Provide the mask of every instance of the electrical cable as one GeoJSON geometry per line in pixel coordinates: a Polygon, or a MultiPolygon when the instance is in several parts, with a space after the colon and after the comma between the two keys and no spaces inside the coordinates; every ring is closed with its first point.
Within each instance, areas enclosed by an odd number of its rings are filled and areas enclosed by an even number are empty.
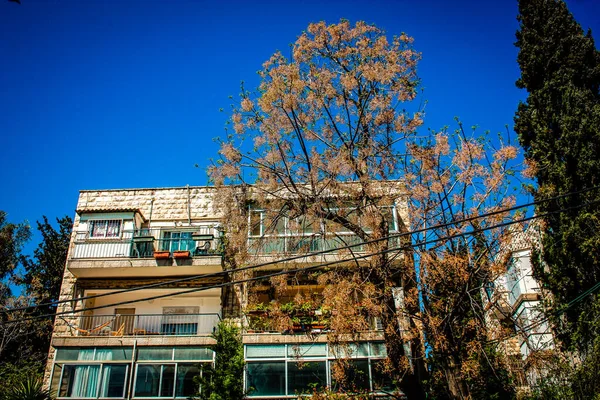
{"type": "MultiPolygon", "coordinates": [[[[340,260],[336,260],[307,267],[288,270],[279,271],[261,276],[195,288],[182,291],[120,302],[100,306],[83,308],[75,310],[52,313],[4,322],[6,323],[15,323],[70,314],[76,314],[82,312],[140,302],[143,301],[152,300],[218,288],[260,280],[276,276],[314,270],[345,262],[351,262],[357,259],[363,259],[392,252],[402,251],[409,247],[413,248],[418,246],[422,246],[460,237],[466,236],[485,231],[524,222],[573,209],[577,209],[586,206],[600,203],[600,199],[589,203],[563,209],[555,210],[550,212],[490,226],[435,239],[423,243],[415,244],[409,244],[405,246],[390,248],[379,252],[360,255],[356,255],[350,258],[340,260]]],[[[123,293],[125,291],[118,291],[113,294],[123,293]]],[[[75,302],[79,300],[73,299],[68,302],[75,302]]],[[[235,273],[240,270],[229,271],[235,273]]]]}
{"type": "Polygon", "coordinates": [[[81,297],[68,300],[60,300],[33,305],[10,309],[0,310],[5,313],[21,311],[29,309],[50,306],[56,306],[63,303],[67,303],[103,297],[119,293],[125,293],[175,284],[193,280],[227,275],[233,272],[240,272],[288,262],[304,258],[317,256],[374,243],[381,241],[412,235],[461,223],[470,222],[479,219],[513,211],[554,200],[599,189],[600,185],[594,187],[572,192],[503,209],[446,223],[418,229],[413,231],[396,234],[363,242],[320,251],[304,254],[239,268],[234,271],[220,271],[215,273],[196,275],[183,278],[169,280],[147,285],[143,285],[123,290],[81,297]]]}

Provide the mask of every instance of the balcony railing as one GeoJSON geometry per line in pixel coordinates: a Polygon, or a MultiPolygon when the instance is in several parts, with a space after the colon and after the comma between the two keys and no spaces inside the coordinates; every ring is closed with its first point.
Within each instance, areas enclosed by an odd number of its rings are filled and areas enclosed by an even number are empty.
{"type": "MultiPolygon", "coordinates": [[[[322,251],[333,250],[348,247],[347,252],[351,251],[358,253],[362,253],[366,251],[366,246],[362,244],[363,240],[358,236],[354,234],[347,234],[343,233],[336,236],[308,235],[278,235],[259,237],[249,237],[248,242],[249,248],[252,253],[259,254],[290,253],[298,254],[322,251]]],[[[399,239],[396,237],[388,239],[388,247],[394,248],[399,246],[399,239]]],[[[395,235],[392,231],[389,235],[395,235]]]]}
{"type": "Polygon", "coordinates": [[[72,326],[68,333],[72,336],[143,336],[164,335],[168,336],[179,335],[193,336],[198,335],[209,335],[214,332],[221,316],[215,312],[211,314],[149,314],[80,316],[78,327],[72,326]]]}
{"type": "Polygon", "coordinates": [[[179,231],[147,228],[131,231],[122,231],[120,238],[90,238],[88,232],[76,232],[74,247],[72,258],[76,259],[87,258],[153,258],[156,252],[168,252],[168,258],[176,252],[189,252],[189,257],[212,256],[221,256],[220,233],[214,226],[206,227],[198,227],[193,231],[179,231]]]}

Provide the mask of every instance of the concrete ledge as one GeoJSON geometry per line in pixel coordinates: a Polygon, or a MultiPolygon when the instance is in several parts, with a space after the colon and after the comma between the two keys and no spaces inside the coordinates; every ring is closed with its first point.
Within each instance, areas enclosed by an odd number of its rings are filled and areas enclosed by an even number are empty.
{"type": "Polygon", "coordinates": [[[139,336],[137,337],[125,336],[123,337],[53,337],[51,343],[52,347],[112,347],[133,346],[135,341],[137,341],[137,346],[204,346],[217,344],[211,336],[139,336]]]}
{"type": "Polygon", "coordinates": [[[72,259],[67,262],[67,269],[78,278],[113,278],[136,277],[153,277],[195,275],[207,273],[222,272],[222,267],[221,256],[204,256],[181,260],[170,259],[166,260],[156,260],[152,258],[113,258],[91,259],[72,259]]]}

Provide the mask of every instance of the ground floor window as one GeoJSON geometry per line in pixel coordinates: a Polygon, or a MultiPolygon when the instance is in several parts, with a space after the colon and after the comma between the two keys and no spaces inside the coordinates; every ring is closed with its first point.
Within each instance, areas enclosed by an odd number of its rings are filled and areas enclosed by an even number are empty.
{"type": "Polygon", "coordinates": [[[330,388],[347,392],[383,393],[391,390],[391,380],[382,371],[382,363],[386,356],[385,346],[380,342],[347,345],[342,348],[334,348],[324,343],[293,345],[245,345],[245,356],[247,364],[245,382],[249,397],[290,396],[312,393],[316,389],[330,388]],[[341,376],[336,372],[340,368],[344,368],[343,380],[335,378],[341,376]]]}
{"type": "Polygon", "coordinates": [[[125,398],[144,399],[152,398],[173,399],[185,399],[197,393],[197,387],[193,378],[201,374],[201,363],[213,363],[213,352],[209,348],[201,347],[140,347],[135,350],[129,346],[121,348],[57,348],[52,377],[52,387],[56,392],[59,399],[121,399],[125,398]]]}

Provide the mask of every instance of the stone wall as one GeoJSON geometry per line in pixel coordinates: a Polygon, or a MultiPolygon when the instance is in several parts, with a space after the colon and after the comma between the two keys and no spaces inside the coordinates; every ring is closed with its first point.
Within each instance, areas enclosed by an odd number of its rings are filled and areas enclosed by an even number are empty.
{"type": "Polygon", "coordinates": [[[138,210],[146,220],[161,221],[179,221],[211,219],[220,218],[214,204],[215,189],[211,187],[181,187],[179,188],[133,189],[91,191],[85,190],[80,192],[77,210],[81,212],[89,211],[138,210]]]}

